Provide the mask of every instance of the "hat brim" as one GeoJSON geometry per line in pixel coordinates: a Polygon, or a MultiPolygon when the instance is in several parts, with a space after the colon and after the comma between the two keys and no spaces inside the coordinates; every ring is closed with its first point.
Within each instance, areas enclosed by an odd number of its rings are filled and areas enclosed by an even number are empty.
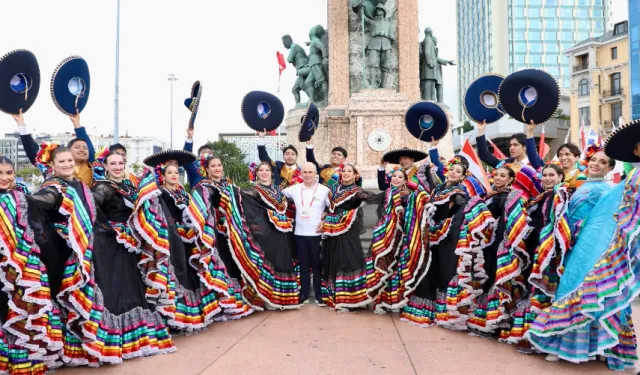
{"type": "Polygon", "coordinates": [[[640,162],[640,157],[633,153],[634,149],[639,142],[640,144],[640,120],[637,120],[623,125],[617,129],[609,136],[605,142],[604,150],[606,155],[620,161],[632,163],[636,163],[640,162]]]}
{"type": "Polygon", "coordinates": [[[306,142],[310,140],[315,133],[318,126],[319,120],[319,111],[317,107],[314,103],[310,102],[308,106],[305,115],[301,119],[301,123],[299,131],[298,138],[300,142],[306,142]]]}
{"type": "Polygon", "coordinates": [[[535,124],[541,124],[547,121],[553,116],[560,104],[560,89],[557,82],[551,75],[544,71],[536,69],[524,69],[513,73],[506,77],[502,82],[499,89],[499,99],[503,109],[511,117],[528,125],[532,120],[535,124]],[[535,88],[537,94],[537,98],[533,104],[525,108],[521,100],[521,92],[529,87],[535,88]]]}
{"type": "Polygon", "coordinates": [[[266,92],[258,91],[252,91],[245,96],[242,101],[241,110],[244,121],[251,129],[258,131],[263,131],[265,128],[267,132],[277,129],[284,119],[284,107],[281,101],[276,96],[266,92]],[[265,103],[268,107],[268,112],[261,115],[259,112],[259,106],[265,103]]]}
{"type": "Polygon", "coordinates": [[[191,113],[189,121],[189,128],[192,129],[194,128],[196,118],[199,106],[201,100],[202,88],[200,81],[195,81],[193,85],[192,84],[191,94],[190,98],[185,99],[184,103],[187,108],[191,113]]]}
{"type": "Polygon", "coordinates": [[[181,150],[165,150],[152,155],[144,159],[144,164],[150,167],[154,168],[157,166],[170,160],[176,161],[180,165],[178,166],[183,166],[193,162],[197,159],[193,153],[181,150]]]}
{"type": "Polygon", "coordinates": [[[50,88],[53,102],[58,109],[63,113],[70,116],[83,111],[88,102],[91,87],[90,76],[88,65],[84,59],[78,56],[71,56],[61,62],[54,71],[52,75],[50,88]],[[70,81],[77,78],[81,79],[84,86],[82,92],[77,96],[72,93],[69,88],[70,81]]]}
{"type": "Polygon", "coordinates": [[[476,79],[468,88],[463,102],[464,110],[468,117],[475,122],[480,123],[484,121],[488,124],[496,122],[504,116],[504,110],[503,110],[498,97],[498,92],[500,85],[505,78],[501,75],[493,73],[488,73],[476,79]],[[488,105],[483,100],[484,94],[490,94],[495,96],[495,105],[488,105]]]}
{"type": "Polygon", "coordinates": [[[410,157],[416,162],[426,159],[428,155],[424,152],[418,150],[412,149],[405,148],[401,149],[391,150],[383,155],[383,161],[393,164],[399,164],[400,157],[410,157]]]}
{"type": "Polygon", "coordinates": [[[35,101],[38,95],[41,81],[39,65],[35,56],[32,52],[25,50],[15,50],[3,56],[0,60],[0,111],[9,114],[19,114],[20,110],[24,113],[28,111],[35,101]],[[20,93],[14,91],[10,84],[12,78],[19,73],[30,78],[31,84],[26,96],[24,92],[20,93]]]}
{"type": "Polygon", "coordinates": [[[422,101],[414,104],[408,109],[405,115],[405,124],[408,131],[415,137],[426,142],[431,142],[432,138],[436,140],[440,140],[447,134],[450,125],[449,120],[445,111],[438,103],[431,101],[422,101]],[[428,125],[428,127],[421,125],[421,121],[422,117],[427,115],[431,116],[433,122],[428,125]]]}

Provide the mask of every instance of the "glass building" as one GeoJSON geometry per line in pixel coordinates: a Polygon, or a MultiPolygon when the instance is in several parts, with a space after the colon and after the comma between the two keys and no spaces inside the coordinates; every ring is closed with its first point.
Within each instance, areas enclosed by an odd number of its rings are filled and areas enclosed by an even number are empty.
{"type": "MultiPolygon", "coordinates": [[[[572,68],[568,57],[564,55],[563,51],[586,39],[599,36],[605,33],[610,11],[610,0],[457,0],[458,58],[458,79],[460,119],[466,118],[461,104],[467,88],[472,81],[484,73],[493,72],[505,75],[524,68],[535,68],[542,69],[555,76],[562,88],[569,88],[572,68]]],[[[640,0],[628,0],[632,3],[640,0]]]]}
{"type": "Polygon", "coordinates": [[[628,7],[628,14],[629,20],[628,24],[629,28],[630,64],[631,96],[631,114],[632,120],[640,119],[640,29],[640,0],[629,0],[628,7]]]}

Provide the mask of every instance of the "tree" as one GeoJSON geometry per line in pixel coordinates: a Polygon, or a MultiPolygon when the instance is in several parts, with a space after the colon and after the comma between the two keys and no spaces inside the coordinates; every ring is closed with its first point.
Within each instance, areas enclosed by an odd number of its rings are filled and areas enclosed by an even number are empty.
{"type": "Polygon", "coordinates": [[[225,176],[231,179],[237,186],[245,186],[249,185],[248,174],[248,167],[245,163],[245,156],[241,150],[234,144],[223,139],[221,139],[215,142],[209,142],[207,146],[211,147],[213,155],[220,157],[224,168],[225,176]]]}
{"type": "Polygon", "coordinates": [[[469,132],[473,130],[474,129],[470,122],[469,121],[465,121],[463,125],[463,133],[469,132]]]}
{"type": "Polygon", "coordinates": [[[562,109],[558,108],[553,117],[554,118],[564,120],[570,120],[570,116],[565,114],[564,113],[562,109]]]}
{"type": "Polygon", "coordinates": [[[133,170],[134,174],[138,175],[144,168],[144,166],[136,162],[131,165],[131,169],[133,170]]]}
{"type": "Polygon", "coordinates": [[[29,178],[34,175],[39,176],[42,172],[37,168],[33,166],[26,166],[16,171],[16,176],[19,177],[25,178],[29,178]]]}

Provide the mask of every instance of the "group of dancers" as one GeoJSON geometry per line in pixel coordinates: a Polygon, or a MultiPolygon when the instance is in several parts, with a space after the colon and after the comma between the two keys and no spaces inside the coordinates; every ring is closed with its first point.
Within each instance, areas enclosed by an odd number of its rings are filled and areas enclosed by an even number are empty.
{"type": "Polygon", "coordinates": [[[243,116],[248,125],[261,131],[258,147],[261,162],[251,168],[252,188],[240,188],[224,175],[224,162],[206,145],[193,154],[193,123],[201,88],[198,84],[188,105],[193,112],[184,149],[159,152],[144,159],[146,168],[139,176],[126,171],[127,149],[118,143],[96,153],[81,123],[77,95],[67,109],[78,136],[67,145],[37,144],[26,127],[22,107],[12,109],[26,154],[46,178],[38,192],[29,192],[16,179],[13,161],[0,156],[0,280],[1,286],[0,372],[38,374],[62,366],[120,364],[124,359],[175,352],[172,336],[200,332],[215,322],[239,319],[256,311],[298,309],[313,298],[318,306],[346,313],[369,309],[377,313],[399,312],[402,321],[424,327],[439,326],[518,345],[519,351],[546,353],[549,360],[588,361],[600,356],[612,370],[621,370],[632,366],[637,357],[630,303],[639,293],[640,176],[637,168],[629,168],[622,182],[615,185],[605,179],[617,161],[640,163],[640,121],[626,124],[609,136],[604,147],[594,144],[583,153],[570,142],[557,149],[558,164],[547,164],[537,155],[532,137],[534,124],[527,125],[529,134],[514,134],[510,141],[511,157],[501,161],[489,153],[484,135],[485,122],[479,120],[478,155],[493,170],[490,188],[470,173],[470,161],[459,154],[444,165],[438,155],[438,141],[448,130],[447,118],[435,102],[419,102],[407,111],[407,129],[432,140],[429,152],[404,148],[384,153],[378,171],[379,193],[363,190],[357,166],[349,163],[347,149],[334,147],[327,165],[318,163],[311,141],[318,122],[318,110],[311,102],[301,122],[299,139],[306,143],[306,163],[298,165],[298,151],[293,145],[283,149],[283,161],[272,161],[264,145],[263,134],[282,122],[283,106],[270,95],[254,92],[243,99],[243,116]],[[360,237],[364,230],[362,206],[375,203],[378,208],[370,247],[364,249],[360,237]],[[190,192],[180,182],[181,168],[186,172],[190,192]]]}

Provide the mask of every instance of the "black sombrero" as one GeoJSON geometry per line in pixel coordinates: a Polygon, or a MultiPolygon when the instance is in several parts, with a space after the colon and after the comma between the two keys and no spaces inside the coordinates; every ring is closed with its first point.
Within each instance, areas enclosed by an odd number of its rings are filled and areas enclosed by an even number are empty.
{"type": "Polygon", "coordinates": [[[405,115],[405,124],[409,132],[415,137],[426,142],[431,142],[432,137],[438,140],[442,139],[446,134],[449,128],[449,120],[444,108],[437,103],[432,101],[422,101],[414,104],[408,109],[405,115]]]}
{"type": "Polygon", "coordinates": [[[319,111],[317,107],[313,102],[309,102],[306,113],[301,119],[301,124],[298,137],[300,142],[305,142],[309,141],[314,134],[318,126],[319,120],[319,111]]]}
{"type": "Polygon", "coordinates": [[[241,108],[243,118],[246,124],[251,128],[257,131],[263,131],[265,128],[267,132],[275,130],[280,125],[284,118],[284,107],[281,101],[275,96],[269,93],[260,91],[251,91],[243,98],[241,108]]]}
{"type": "Polygon", "coordinates": [[[193,162],[197,159],[193,153],[181,150],[167,150],[159,152],[147,157],[142,161],[148,166],[154,168],[158,165],[166,162],[170,160],[176,161],[180,165],[178,166],[183,166],[193,162]]]}
{"type": "Polygon", "coordinates": [[[634,154],[633,151],[637,144],[640,143],[640,120],[636,120],[621,126],[612,132],[605,142],[604,148],[606,155],[620,161],[632,163],[640,162],[640,157],[634,154]]]}
{"type": "Polygon", "coordinates": [[[504,77],[494,73],[489,73],[476,79],[469,87],[466,92],[463,104],[466,114],[475,122],[480,123],[484,121],[488,124],[493,123],[501,119],[505,115],[498,97],[498,91],[504,77]]]}
{"type": "Polygon", "coordinates": [[[51,93],[53,101],[57,108],[65,114],[70,116],[82,111],[88,102],[91,84],[89,70],[87,62],[82,58],[78,56],[71,56],[62,61],[53,72],[51,80],[51,93]]]}
{"type": "Polygon", "coordinates": [[[32,52],[25,50],[15,50],[3,56],[0,60],[0,111],[9,114],[19,114],[20,110],[24,113],[31,107],[37,98],[40,86],[40,71],[37,59],[32,52]]]}
{"type": "Polygon", "coordinates": [[[532,120],[536,124],[544,123],[552,117],[556,111],[560,103],[560,90],[557,81],[550,75],[544,71],[536,69],[524,69],[513,73],[506,77],[501,84],[499,90],[499,100],[501,105],[505,112],[515,119],[527,124],[532,120]]]}
{"type": "Polygon", "coordinates": [[[404,156],[409,157],[414,159],[414,162],[417,162],[427,158],[428,155],[424,152],[415,149],[411,149],[404,147],[406,148],[397,149],[386,152],[383,156],[383,161],[394,164],[399,164],[399,159],[404,156]]]}
{"type": "Polygon", "coordinates": [[[191,94],[190,98],[185,99],[184,104],[191,112],[189,123],[189,128],[193,129],[198,110],[199,104],[201,99],[202,87],[199,81],[195,81],[193,85],[191,90],[191,94]]]}

